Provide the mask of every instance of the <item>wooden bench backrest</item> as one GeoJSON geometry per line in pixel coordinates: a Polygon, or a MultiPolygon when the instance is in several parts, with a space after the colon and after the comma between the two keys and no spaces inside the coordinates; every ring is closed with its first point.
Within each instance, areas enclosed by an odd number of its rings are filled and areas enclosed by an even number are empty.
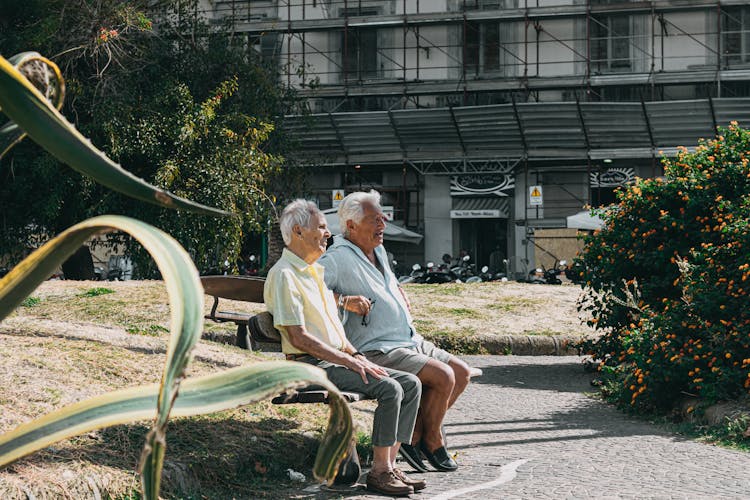
{"type": "Polygon", "coordinates": [[[265,278],[261,277],[227,276],[204,276],[200,277],[205,293],[212,296],[225,299],[258,303],[264,303],[263,292],[265,278]]]}

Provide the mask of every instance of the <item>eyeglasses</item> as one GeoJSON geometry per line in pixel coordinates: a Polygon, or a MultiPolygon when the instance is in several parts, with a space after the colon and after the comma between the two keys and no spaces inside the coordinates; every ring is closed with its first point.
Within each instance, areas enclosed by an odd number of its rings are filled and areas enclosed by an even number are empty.
{"type": "MultiPolygon", "coordinates": [[[[362,318],[361,325],[366,327],[368,326],[370,322],[369,315],[369,310],[368,313],[363,316],[362,318]]],[[[368,299],[370,302],[370,311],[374,305],[376,301],[375,299],[368,299]]]]}

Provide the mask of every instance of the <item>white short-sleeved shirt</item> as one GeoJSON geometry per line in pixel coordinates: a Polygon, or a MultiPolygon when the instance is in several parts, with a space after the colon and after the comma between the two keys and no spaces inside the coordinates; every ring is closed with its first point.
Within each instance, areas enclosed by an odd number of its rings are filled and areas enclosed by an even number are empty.
{"type": "Polygon", "coordinates": [[[343,326],[339,318],[333,293],[326,286],[324,280],[324,268],[317,263],[309,264],[293,253],[285,248],[280,259],[269,271],[264,288],[264,301],[274,320],[274,325],[282,334],[282,352],[293,354],[304,354],[293,346],[289,341],[285,326],[304,326],[308,333],[335,349],[342,350],[345,345],[345,335],[343,326]]]}
{"type": "Polygon", "coordinates": [[[334,292],[345,295],[362,295],[375,301],[369,315],[369,322],[362,322],[362,317],[355,314],[345,314],[343,321],[348,339],[357,350],[364,352],[376,350],[386,353],[397,348],[414,348],[422,341],[422,337],[416,332],[408,307],[398,286],[398,281],[389,266],[385,249],[381,244],[373,251],[382,266],[383,272],[370,262],[361,249],[341,235],[336,235],[334,239],[334,243],[320,259],[320,263],[325,269],[325,282],[334,292]]]}

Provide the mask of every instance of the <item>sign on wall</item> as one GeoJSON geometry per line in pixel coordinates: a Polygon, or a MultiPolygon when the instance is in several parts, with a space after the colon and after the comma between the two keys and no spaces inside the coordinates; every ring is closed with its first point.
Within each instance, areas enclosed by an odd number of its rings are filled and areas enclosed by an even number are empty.
{"type": "Polygon", "coordinates": [[[394,219],[394,207],[392,206],[382,206],[381,208],[386,220],[391,221],[395,220],[394,219]]]}
{"type": "Polygon", "coordinates": [[[615,187],[627,184],[635,179],[635,169],[631,167],[626,167],[622,168],[611,168],[603,172],[590,172],[590,185],[592,188],[605,187],[615,187]]]}
{"type": "Polygon", "coordinates": [[[337,208],[339,206],[345,195],[343,189],[336,189],[332,190],[332,206],[333,208],[337,208]]]}
{"type": "Polygon", "coordinates": [[[529,206],[543,206],[543,189],[541,185],[533,185],[529,187],[529,206]]]}
{"type": "Polygon", "coordinates": [[[512,174],[478,174],[474,175],[469,175],[453,176],[451,179],[450,196],[489,196],[493,195],[503,197],[507,197],[512,195],[515,185],[515,180],[512,174]]]}
{"type": "Polygon", "coordinates": [[[501,218],[501,211],[493,209],[480,209],[478,210],[451,210],[450,215],[451,219],[462,219],[467,218],[471,219],[478,218],[501,218]]]}

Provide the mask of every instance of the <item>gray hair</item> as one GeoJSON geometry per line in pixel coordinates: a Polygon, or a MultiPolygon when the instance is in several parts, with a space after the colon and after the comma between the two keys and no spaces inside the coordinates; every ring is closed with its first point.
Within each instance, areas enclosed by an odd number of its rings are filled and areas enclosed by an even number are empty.
{"type": "Polygon", "coordinates": [[[344,237],[348,237],[348,229],[345,223],[349,220],[353,220],[357,224],[361,222],[364,216],[363,203],[370,203],[381,210],[380,201],[381,197],[380,193],[375,190],[371,190],[368,193],[363,191],[351,193],[344,198],[341,202],[338,209],[338,213],[340,228],[344,237]]]}
{"type": "Polygon", "coordinates": [[[292,231],[294,226],[298,225],[304,228],[310,227],[311,216],[320,212],[316,204],[311,201],[303,199],[296,199],[284,208],[280,217],[280,229],[284,243],[288,246],[292,240],[292,231]]]}

